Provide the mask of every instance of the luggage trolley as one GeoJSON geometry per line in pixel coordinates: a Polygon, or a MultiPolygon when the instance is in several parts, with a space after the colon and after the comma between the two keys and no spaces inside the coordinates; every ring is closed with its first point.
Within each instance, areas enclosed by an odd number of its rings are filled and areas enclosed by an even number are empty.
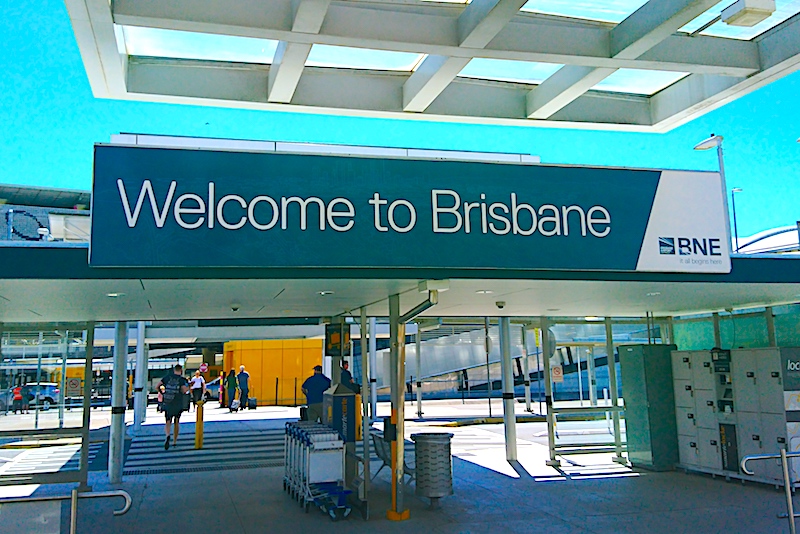
{"type": "Polygon", "coordinates": [[[307,513],[311,504],[317,506],[334,521],[348,516],[352,510],[346,503],[347,495],[351,492],[343,487],[345,450],[344,442],[338,432],[322,424],[302,421],[286,423],[285,444],[285,465],[284,488],[299,504],[307,513]]]}

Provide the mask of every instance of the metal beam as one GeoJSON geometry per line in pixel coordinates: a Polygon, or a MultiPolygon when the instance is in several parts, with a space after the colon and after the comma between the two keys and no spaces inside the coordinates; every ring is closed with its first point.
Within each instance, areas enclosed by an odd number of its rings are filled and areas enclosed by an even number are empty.
{"type": "MultiPolygon", "coordinates": [[[[149,101],[221,106],[249,109],[286,110],[286,106],[266,102],[266,68],[230,63],[217,63],[209,70],[209,62],[186,60],[164,60],[136,58],[130,62],[129,91],[149,101]]],[[[402,109],[402,84],[407,78],[404,74],[307,67],[295,93],[291,110],[316,113],[335,112],[340,115],[392,117],[402,109]]],[[[525,97],[529,90],[527,85],[486,82],[459,78],[450,85],[423,114],[407,114],[402,117],[429,120],[452,120],[487,123],[518,125],[525,117],[525,97]]],[[[547,121],[527,120],[521,125],[645,131],[650,127],[650,107],[645,97],[594,92],[588,92],[547,121]]]]}
{"type": "Polygon", "coordinates": [[[170,2],[123,0],[65,0],[95,96],[256,109],[325,113],[377,117],[399,117],[497,124],[590,128],[629,131],[667,131],[798,69],[800,52],[796,15],[753,41],[676,34],[675,30],[714,0],[652,0],[618,26],[514,11],[520,2],[496,0],[474,1],[468,6],[397,2],[330,2],[326,0],[237,0],[223,4],[209,0],[177,0],[170,2]],[[202,74],[177,61],[169,79],[143,82],[141,64],[127,65],[128,57],[119,54],[113,24],[142,26],[285,41],[273,67],[238,64],[236,75],[224,62],[204,62],[202,74]],[[527,98],[531,85],[498,82],[465,83],[454,76],[476,55],[485,58],[564,64],[569,68],[613,69],[630,68],[692,73],[687,77],[650,98],[650,105],[601,99],[585,91],[604,72],[566,71],[536,89],[541,94],[527,98]],[[430,56],[418,74],[339,71],[330,76],[317,71],[306,84],[309,69],[303,69],[307,49],[314,43],[419,53],[430,56]],[[329,81],[335,81],[333,91],[314,92],[329,81]],[[463,96],[480,97],[479,101],[466,101],[463,96]]]}
{"type": "MultiPolygon", "coordinates": [[[[269,72],[268,85],[268,102],[290,103],[301,76],[312,45],[307,43],[295,43],[281,40],[277,49],[269,72]]],[[[323,23],[325,15],[330,4],[330,0],[300,0],[294,6],[294,20],[291,32],[311,34],[318,33],[323,23]]]]}
{"type": "MultiPolygon", "coordinates": [[[[651,0],[612,29],[609,38],[610,56],[614,58],[627,59],[635,59],[658,44],[673,33],[717,3],[719,0],[651,0]]],[[[528,95],[527,102],[528,118],[547,119],[618,69],[601,68],[593,69],[581,66],[567,65],[545,81],[528,95]]]]}
{"type": "Polygon", "coordinates": [[[752,76],[739,78],[708,75],[691,75],[654,95],[650,100],[654,127],[658,131],[666,131],[686,123],[699,115],[716,109],[763,86],[800,69],[800,15],[796,15],[765,33],[752,43],[757,46],[761,63],[761,70],[752,76]]]}
{"type": "Polygon", "coordinates": [[[312,47],[310,44],[300,44],[281,41],[278,46],[268,76],[268,102],[290,103],[300,79],[307,59],[312,47]]]}
{"type": "Polygon", "coordinates": [[[280,5],[289,0],[276,0],[268,3],[240,0],[237,4],[250,11],[246,18],[206,2],[176,1],[158,4],[128,0],[115,0],[113,17],[116,24],[221,34],[308,44],[357,47],[471,59],[476,54],[482,58],[569,64],[598,67],[633,68],[744,76],[754,73],[759,69],[757,45],[752,42],[706,36],[671,35],[647,53],[646,58],[631,59],[615,58],[610,55],[611,28],[604,24],[519,13],[482,50],[462,46],[458,34],[458,12],[453,9],[442,10],[421,6],[411,13],[406,7],[378,6],[353,2],[332,4],[329,8],[319,34],[292,32],[292,7],[280,5]],[[671,52],[672,44],[680,48],[680,55],[671,52]]]}
{"type": "Polygon", "coordinates": [[[611,30],[610,39],[610,56],[615,57],[633,59],[638,57],[717,4],[720,0],[650,0],[611,30]]]}
{"type": "MultiPolygon", "coordinates": [[[[479,49],[485,47],[517,13],[527,0],[473,0],[458,17],[457,22],[459,45],[465,48],[479,49]]],[[[469,62],[472,57],[450,57],[430,54],[419,66],[403,87],[403,109],[408,112],[421,112],[426,109],[469,62]]]]}

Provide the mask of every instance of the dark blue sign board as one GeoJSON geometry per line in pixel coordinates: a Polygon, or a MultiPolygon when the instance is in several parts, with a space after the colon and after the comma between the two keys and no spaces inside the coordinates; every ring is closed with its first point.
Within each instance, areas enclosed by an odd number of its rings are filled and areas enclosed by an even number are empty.
{"type": "Polygon", "coordinates": [[[357,267],[604,270],[635,271],[661,176],[661,171],[500,164],[467,162],[150,148],[97,145],[95,151],[90,265],[100,267],[357,267]]]}

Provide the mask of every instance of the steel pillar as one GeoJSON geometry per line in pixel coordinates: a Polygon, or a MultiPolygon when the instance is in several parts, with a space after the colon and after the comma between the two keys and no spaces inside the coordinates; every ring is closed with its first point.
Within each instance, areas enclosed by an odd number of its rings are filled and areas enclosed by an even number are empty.
{"type": "Polygon", "coordinates": [[[508,461],[517,461],[517,456],[516,423],[514,389],[513,367],[512,366],[510,344],[511,340],[510,331],[510,317],[499,317],[499,332],[501,356],[503,399],[504,423],[505,434],[506,456],[508,461]]]}
{"type": "Polygon", "coordinates": [[[422,418],[423,413],[422,410],[422,393],[421,389],[422,385],[421,378],[421,335],[419,322],[417,324],[417,329],[415,339],[415,347],[416,351],[415,360],[417,377],[416,388],[417,418],[422,418]]]}
{"type": "Polygon", "coordinates": [[[83,384],[82,421],[82,441],[80,453],[80,483],[77,491],[84,492],[91,491],[92,487],[88,485],[88,474],[90,431],[91,401],[93,374],[93,368],[94,322],[88,322],[86,328],[86,337],[85,360],[83,384]]]}
{"type": "Polygon", "coordinates": [[[391,488],[391,508],[387,513],[387,519],[398,521],[409,519],[409,510],[404,507],[404,434],[405,352],[405,324],[400,323],[400,298],[398,294],[389,296],[390,344],[390,360],[391,378],[390,385],[391,407],[390,423],[392,428],[383,430],[394,438],[391,442],[391,467],[392,471],[391,488]]]}
{"type": "Polygon", "coordinates": [[[590,406],[597,406],[598,402],[597,391],[597,385],[594,352],[594,347],[589,347],[587,350],[587,367],[589,379],[590,406]]]}
{"type": "Polygon", "coordinates": [[[546,317],[541,317],[541,341],[543,365],[543,378],[545,389],[545,396],[547,431],[548,437],[549,459],[545,465],[556,467],[560,467],[560,461],[556,458],[555,445],[555,415],[553,411],[552,384],[550,365],[550,355],[551,351],[549,335],[549,323],[546,317]]]}
{"type": "Polygon", "coordinates": [[[777,347],[777,343],[775,327],[773,310],[771,306],[766,307],[764,312],[765,316],[768,338],[768,342],[770,347],[777,347]]]}
{"type": "Polygon", "coordinates": [[[527,335],[527,325],[522,325],[522,337],[524,357],[523,360],[523,371],[524,375],[523,380],[525,396],[526,412],[530,413],[532,412],[531,403],[531,398],[529,360],[528,344],[527,335]]]}
{"type": "MultiPolygon", "coordinates": [[[[369,513],[368,504],[369,487],[371,482],[370,471],[370,420],[368,415],[369,401],[366,388],[369,383],[370,369],[370,358],[367,357],[367,341],[368,329],[367,322],[366,307],[362,307],[360,321],[360,341],[362,374],[361,379],[362,423],[363,465],[363,479],[360,487],[359,498],[362,501],[367,502],[367,514],[369,513]]],[[[369,335],[371,338],[374,334],[370,328],[369,335]]]]}
{"type": "Polygon", "coordinates": [[[606,345],[607,359],[609,378],[609,384],[611,404],[615,409],[612,413],[615,447],[615,458],[612,460],[619,463],[628,463],[622,455],[621,433],[620,426],[620,415],[618,410],[616,410],[619,404],[615,357],[613,337],[613,328],[611,318],[607,317],[605,319],[606,345]]]}
{"type": "Polygon", "coordinates": [[[145,344],[145,331],[146,327],[144,321],[138,321],[137,327],[136,368],[134,382],[134,422],[133,431],[134,435],[138,434],[141,430],[141,425],[146,420],[147,397],[148,393],[147,389],[148,369],[148,349],[145,344]]]}
{"type": "Polygon", "coordinates": [[[127,377],[126,371],[128,340],[127,322],[115,322],[115,331],[114,360],[112,375],[111,422],[110,427],[108,473],[110,483],[115,484],[122,482],[122,473],[124,457],[125,420],[127,377]]]}
{"type": "Polygon", "coordinates": [[[376,348],[377,330],[377,322],[374,316],[369,319],[369,336],[368,340],[369,362],[369,382],[364,382],[364,385],[369,384],[370,417],[373,421],[377,420],[377,379],[374,377],[377,369],[377,352],[376,348]]]}

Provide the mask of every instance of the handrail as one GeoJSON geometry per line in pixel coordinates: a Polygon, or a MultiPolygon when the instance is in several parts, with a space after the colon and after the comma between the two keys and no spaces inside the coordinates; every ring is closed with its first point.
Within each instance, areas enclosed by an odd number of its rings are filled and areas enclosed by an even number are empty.
{"type": "MultiPolygon", "coordinates": [[[[787,453],[785,449],[780,449],[779,454],[771,454],[749,455],[742,458],[740,465],[743,472],[749,475],[754,475],[755,473],[747,468],[747,462],[755,460],[780,459],[781,461],[787,507],[787,512],[786,516],[788,519],[791,534],[796,534],[795,518],[799,516],[794,514],[792,495],[792,485],[789,474],[788,461],[788,457],[800,457],[800,452],[791,452],[787,453]]],[[[783,518],[783,513],[776,517],[783,518]]]]}
{"type": "MultiPolygon", "coordinates": [[[[86,492],[78,493],[78,498],[94,498],[117,497],[121,497],[126,501],[122,509],[113,511],[113,515],[118,516],[122,515],[128,512],[132,504],[132,500],[130,494],[123,490],[111,490],[113,491],[93,492],[86,492]]],[[[72,499],[70,495],[62,496],[23,497],[9,498],[4,498],[0,499],[0,505],[14,503],[37,502],[49,501],[68,500],[72,499]]]]}

